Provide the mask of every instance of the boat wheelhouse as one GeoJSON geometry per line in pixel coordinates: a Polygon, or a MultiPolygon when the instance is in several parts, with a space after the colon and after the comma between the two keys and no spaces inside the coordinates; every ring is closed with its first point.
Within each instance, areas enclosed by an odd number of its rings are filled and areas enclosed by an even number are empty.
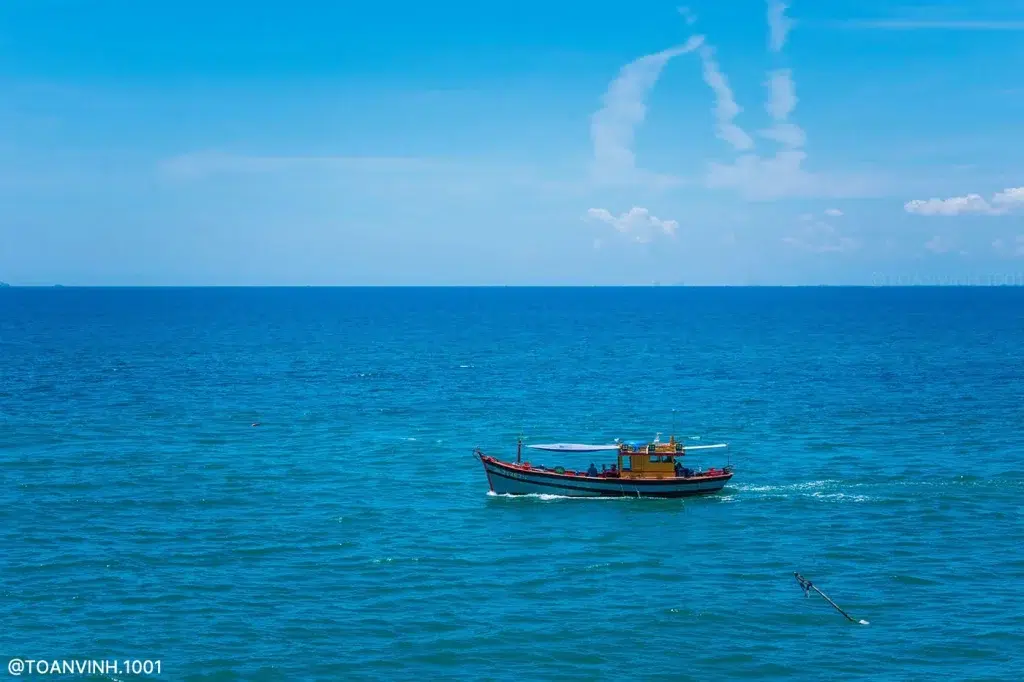
{"type": "Polygon", "coordinates": [[[719,492],[733,476],[732,465],[696,471],[683,466],[682,459],[688,451],[724,448],[726,444],[686,446],[672,437],[668,443],[652,442],[648,443],[630,442],[607,445],[592,445],[565,443],[526,446],[532,449],[549,452],[578,453],[613,451],[617,454],[615,464],[601,464],[601,470],[592,462],[587,470],[580,470],[532,465],[529,461],[522,461],[522,439],[518,442],[516,462],[506,462],[475,449],[474,454],[483,464],[490,489],[496,494],[511,495],[546,494],[579,497],[681,497],[719,492]]]}

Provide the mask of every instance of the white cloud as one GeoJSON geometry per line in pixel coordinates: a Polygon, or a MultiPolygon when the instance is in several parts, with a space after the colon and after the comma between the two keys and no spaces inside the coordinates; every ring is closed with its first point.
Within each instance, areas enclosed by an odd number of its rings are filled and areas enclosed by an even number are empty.
{"type": "Polygon", "coordinates": [[[990,215],[1004,215],[1015,209],[1024,208],[1024,187],[1006,189],[993,195],[990,201],[975,193],[943,199],[937,198],[932,198],[925,200],[914,200],[907,202],[904,206],[906,212],[926,216],[953,216],[969,214],[990,215]]]}
{"type": "Polygon", "coordinates": [[[617,217],[604,208],[592,208],[587,211],[586,219],[599,221],[612,226],[617,231],[632,238],[634,241],[643,243],[650,242],[654,236],[660,234],[674,236],[679,224],[674,220],[664,220],[650,214],[647,208],[635,207],[617,217]]]}
{"type": "Polygon", "coordinates": [[[860,247],[856,240],[839,234],[833,226],[819,221],[801,228],[793,235],[785,237],[782,241],[795,248],[815,253],[840,253],[853,251],[860,247]]]}
{"type": "Polygon", "coordinates": [[[839,217],[843,215],[843,213],[841,210],[834,208],[829,208],[824,211],[825,215],[833,217],[839,217]]]}
{"type": "Polygon", "coordinates": [[[768,5],[768,21],[770,30],[769,45],[772,52],[779,52],[784,47],[788,34],[793,22],[785,14],[788,4],[779,0],[769,0],[768,5]]]}
{"type": "Polygon", "coordinates": [[[716,98],[715,116],[716,120],[716,135],[721,139],[727,142],[735,149],[739,151],[751,149],[754,145],[753,140],[749,135],[733,122],[735,118],[742,110],[735,101],[727,80],[720,70],[714,56],[714,49],[706,45],[702,45],[698,52],[703,65],[703,76],[705,81],[712,89],[716,98]]]}
{"type": "Polygon", "coordinates": [[[933,198],[926,200],[914,200],[907,202],[904,206],[906,212],[920,215],[933,216],[937,215],[950,216],[972,213],[987,214],[992,214],[994,210],[988,202],[978,194],[969,194],[964,196],[945,199],[933,198]]]}
{"type": "Polygon", "coordinates": [[[691,25],[695,23],[697,19],[696,15],[693,14],[688,7],[683,6],[678,8],[677,8],[679,13],[683,16],[685,21],[686,21],[687,25],[691,25]]]}
{"type": "Polygon", "coordinates": [[[1008,188],[995,194],[992,199],[993,204],[1013,207],[1018,206],[1024,207],[1024,187],[1018,187],[1016,188],[1008,188]]]}
{"type": "Polygon", "coordinates": [[[673,58],[699,48],[703,42],[702,35],[691,38],[683,45],[642,57],[622,67],[617,77],[609,86],[602,99],[604,106],[591,117],[591,134],[594,151],[594,171],[600,180],[615,182],[631,182],[639,179],[633,149],[634,128],[642,123],[646,115],[645,99],[659,78],[664,66],[673,58]]]}

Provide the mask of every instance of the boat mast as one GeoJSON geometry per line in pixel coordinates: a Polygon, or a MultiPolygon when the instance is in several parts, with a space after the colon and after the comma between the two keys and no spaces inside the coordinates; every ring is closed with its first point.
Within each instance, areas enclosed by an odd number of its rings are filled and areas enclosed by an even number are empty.
{"type": "Polygon", "coordinates": [[[521,461],[522,438],[520,437],[517,441],[517,457],[516,462],[518,465],[521,461]]]}

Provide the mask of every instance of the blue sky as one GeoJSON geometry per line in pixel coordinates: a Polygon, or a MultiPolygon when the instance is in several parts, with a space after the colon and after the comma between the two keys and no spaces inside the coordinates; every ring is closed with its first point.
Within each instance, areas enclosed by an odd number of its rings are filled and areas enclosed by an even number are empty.
{"type": "Polygon", "coordinates": [[[514,3],[177,2],[8,0],[0,5],[0,279],[15,284],[145,285],[554,284],[850,284],[1024,281],[1024,188],[1024,89],[1024,0],[956,2],[792,1],[591,3],[518,0],[514,3]]]}

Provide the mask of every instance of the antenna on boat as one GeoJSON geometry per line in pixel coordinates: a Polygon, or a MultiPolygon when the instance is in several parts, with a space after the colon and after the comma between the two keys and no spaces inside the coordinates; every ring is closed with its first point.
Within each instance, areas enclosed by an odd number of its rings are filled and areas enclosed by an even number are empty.
{"type": "Polygon", "coordinates": [[[850,621],[864,625],[870,624],[865,620],[856,620],[844,611],[810,581],[805,578],[795,571],[794,575],[800,586],[804,590],[805,597],[809,597],[810,590],[813,590],[821,596],[840,613],[850,621]]]}
{"type": "Polygon", "coordinates": [[[672,410],[671,428],[670,437],[670,443],[674,445],[675,441],[674,437],[674,433],[676,429],[676,411],[677,411],[674,407],[672,410]]]}
{"type": "Polygon", "coordinates": [[[521,454],[523,442],[525,438],[525,420],[522,420],[517,440],[517,451],[516,462],[517,464],[521,463],[521,454]]]}

